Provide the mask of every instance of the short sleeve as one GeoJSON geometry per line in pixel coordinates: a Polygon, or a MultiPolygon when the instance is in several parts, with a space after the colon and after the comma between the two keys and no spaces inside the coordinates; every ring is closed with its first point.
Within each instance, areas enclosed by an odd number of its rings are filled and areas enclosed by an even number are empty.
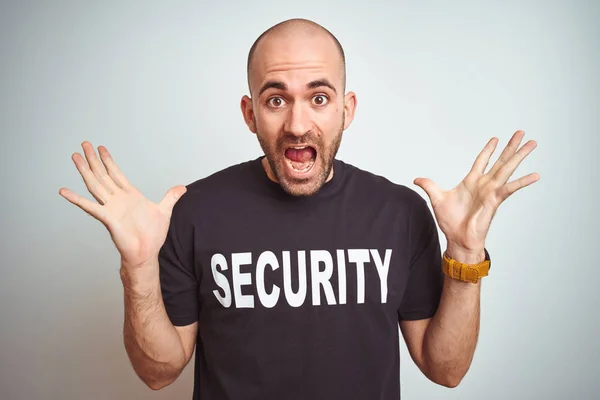
{"type": "Polygon", "coordinates": [[[195,273],[193,251],[193,230],[189,222],[181,221],[180,204],[183,196],[175,206],[166,239],[159,253],[160,282],[163,300],[167,313],[174,326],[183,326],[191,324],[198,320],[198,283],[195,273]],[[187,228],[181,229],[182,225],[187,228]]]}
{"type": "Polygon", "coordinates": [[[412,205],[409,218],[408,239],[410,254],[409,274],[406,288],[398,312],[399,320],[415,320],[429,318],[433,316],[437,310],[441,297],[443,285],[442,257],[436,222],[425,200],[420,195],[416,202],[412,205]]]}

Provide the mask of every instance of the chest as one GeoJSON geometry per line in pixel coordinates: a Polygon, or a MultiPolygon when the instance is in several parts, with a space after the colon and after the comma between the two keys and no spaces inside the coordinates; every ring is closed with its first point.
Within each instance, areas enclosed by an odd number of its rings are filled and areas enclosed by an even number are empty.
{"type": "Polygon", "coordinates": [[[233,311],[238,317],[244,309],[251,313],[272,309],[293,313],[303,309],[306,313],[315,308],[355,309],[362,308],[371,312],[394,313],[401,300],[407,278],[409,258],[406,216],[388,204],[341,202],[319,207],[297,207],[290,205],[270,204],[266,202],[250,209],[239,207],[226,207],[217,211],[196,228],[194,239],[196,276],[200,277],[199,288],[201,310],[213,316],[233,311]]]}

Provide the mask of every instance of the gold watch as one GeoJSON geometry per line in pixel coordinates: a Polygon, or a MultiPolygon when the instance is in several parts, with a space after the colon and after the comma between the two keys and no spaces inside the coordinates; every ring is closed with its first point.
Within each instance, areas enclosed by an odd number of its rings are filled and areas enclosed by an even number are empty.
{"type": "Polygon", "coordinates": [[[487,276],[491,267],[491,260],[488,251],[484,247],[485,259],[483,262],[475,264],[466,264],[450,258],[449,258],[444,251],[442,262],[442,269],[445,274],[454,279],[472,283],[477,283],[480,278],[487,276]]]}

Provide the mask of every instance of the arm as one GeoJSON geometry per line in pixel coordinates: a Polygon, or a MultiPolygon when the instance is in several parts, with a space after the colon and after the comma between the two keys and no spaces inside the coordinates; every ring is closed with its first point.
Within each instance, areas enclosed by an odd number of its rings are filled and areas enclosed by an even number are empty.
{"type": "MultiPolygon", "coordinates": [[[[443,290],[438,309],[432,318],[412,321],[400,321],[400,327],[412,359],[419,368],[430,380],[441,385],[449,387],[456,387],[467,373],[472,361],[479,333],[480,307],[480,295],[481,281],[476,284],[460,281],[444,276],[443,290]]],[[[466,263],[476,263],[484,260],[485,256],[482,250],[480,257],[470,257],[448,249],[449,256],[466,263]]]]}
{"type": "Polygon", "coordinates": [[[159,267],[158,260],[153,260],[149,265],[137,268],[133,273],[130,269],[121,268],[121,278],[124,286],[125,316],[123,333],[124,337],[125,347],[136,374],[152,389],[158,390],[172,383],[181,373],[193,354],[197,330],[197,322],[183,327],[177,327],[173,326],[166,312],[161,293],[159,277],[159,267]]]}
{"type": "MultiPolygon", "coordinates": [[[[121,277],[124,287],[125,308],[124,335],[125,346],[135,371],[146,384],[156,390],[173,382],[189,361],[195,344],[197,325],[192,319],[196,314],[194,310],[197,300],[194,296],[195,277],[190,272],[169,273],[171,269],[185,270],[185,266],[175,263],[178,254],[167,252],[161,263],[166,268],[159,268],[159,255],[166,241],[172,246],[173,238],[166,238],[169,229],[174,206],[187,190],[185,186],[179,185],[171,188],[157,205],[144,197],[141,192],[128,181],[104,146],[98,146],[99,160],[90,142],[84,141],[82,145],[86,159],[79,153],[73,154],[72,158],[88,189],[97,202],[93,202],[65,188],[59,189],[59,194],[102,223],[108,230],[121,256],[121,277]],[[181,302],[188,313],[186,318],[187,325],[180,328],[174,327],[166,311],[161,292],[162,281],[159,270],[167,270],[165,280],[174,284],[175,289],[171,288],[167,292],[181,291],[188,297],[175,296],[181,309],[181,302]],[[171,279],[182,275],[187,279],[171,279]]],[[[170,310],[178,310],[171,297],[170,310]]],[[[180,317],[175,323],[185,321],[180,317]]]]}
{"type": "MultiPolygon", "coordinates": [[[[491,222],[500,204],[517,191],[537,181],[540,175],[532,173],[518,179],[508,182],[518,165],[536,146],[536,142],[531,140],[519,148],[524,135],[524,131],[516,131],[490,170],[485,171],[498,142],[497,138],[492,138],[477,157],[469,173],[454,189],[447,191],[441,189],[429,179],[419,177],[413,182],[424,190],[430,199],[439,226],[446,237],[449,256],[463,263],[472,264],[485,260],[484,244],[491,222]]],[[[458,385],[470,367],[478,337],[480,313],[480,283],[464,283],[445,276],[439,305],[432,318],[410,321],[401,321],[400,325],[412,358],[425,375],[435,382],[451,387],[458,385]]],[[[428,263],[431,268],[441,269],[441,264],[428,263]]]]}

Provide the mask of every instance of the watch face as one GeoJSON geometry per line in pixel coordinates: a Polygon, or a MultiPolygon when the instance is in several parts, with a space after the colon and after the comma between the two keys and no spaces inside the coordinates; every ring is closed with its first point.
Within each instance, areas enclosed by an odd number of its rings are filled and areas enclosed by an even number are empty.
{"type": "Polygon", "coordinates": [[[485,255],[485,259],[486,261],[490,261],[489,264],[488,270],[489,269],[491,269],[491,261],[490,256],[487,249],[485,247],[484,249],[485,255]]]}

